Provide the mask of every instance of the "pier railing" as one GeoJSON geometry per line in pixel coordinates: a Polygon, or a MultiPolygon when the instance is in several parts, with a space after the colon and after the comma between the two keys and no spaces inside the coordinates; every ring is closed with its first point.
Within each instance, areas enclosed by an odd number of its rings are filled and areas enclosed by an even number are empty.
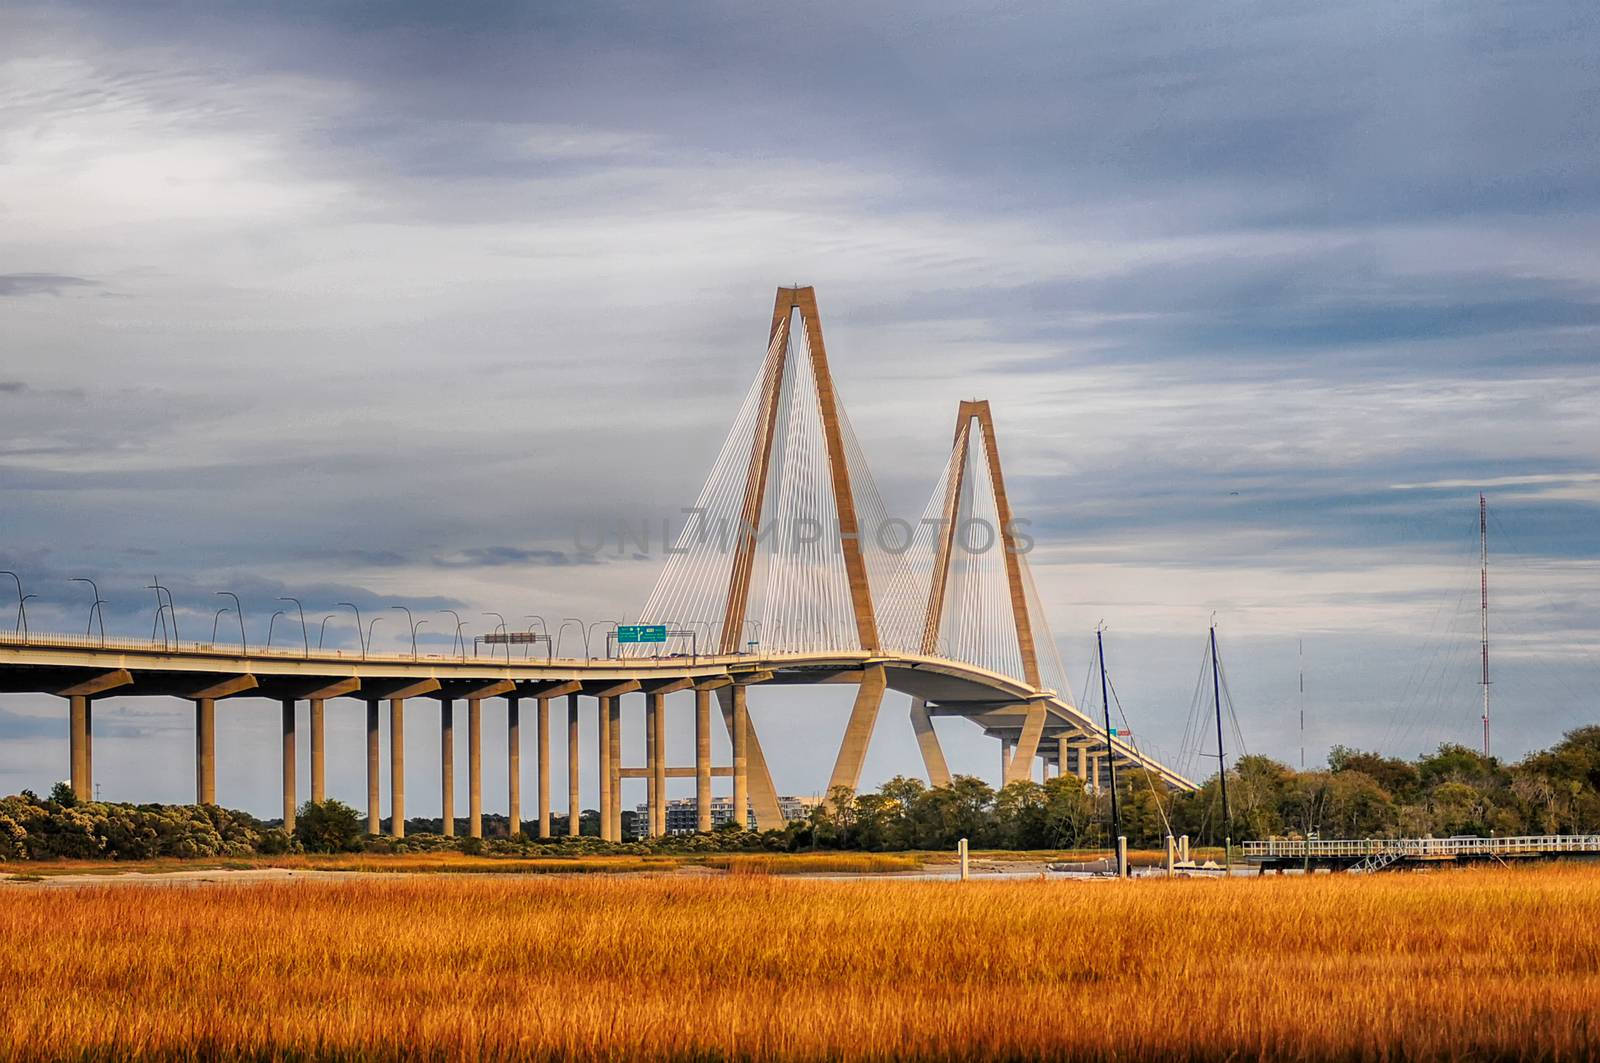
{"type": "Polygon", "coordinates": [[[1555,853],[1600,853],[1600,835],[1545,835],[1541,836],[1334,839],[1276,839],[1243,842],[1244,855],[1248,859],[1310,858],[1355,859],[1379,854],[1398,853],[1400,859],[1452,859],[1460,857],[1521,855],[1555,853]]]}

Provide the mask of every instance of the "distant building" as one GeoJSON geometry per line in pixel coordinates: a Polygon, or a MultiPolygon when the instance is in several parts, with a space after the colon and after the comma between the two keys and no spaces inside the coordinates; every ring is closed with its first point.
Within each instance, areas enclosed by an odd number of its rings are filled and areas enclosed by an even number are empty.
{"type": "MultiPolygon", "coordinates": [[[[696,832],[698,821],[698,804],[695,798],[669,799],[665,805],[667,835],[691,834],[696,832]]],[[[785,821],[806,819],[821,800],[817,797],[786,795],[778,798],[780,810],[785,821]]],[[[732,797],[714,797],[711,804],[712,828],[716,829],[730,822],[734,815],[732,797]]],[[[641,803],[636,806],[634,821],[637,826],[633,837],[641,836],[643,827],[648,821],[648,803],[641,803]]],[[[751,811],[746,826],[750,830],[757,830],[755,815],[751,811]]]]}

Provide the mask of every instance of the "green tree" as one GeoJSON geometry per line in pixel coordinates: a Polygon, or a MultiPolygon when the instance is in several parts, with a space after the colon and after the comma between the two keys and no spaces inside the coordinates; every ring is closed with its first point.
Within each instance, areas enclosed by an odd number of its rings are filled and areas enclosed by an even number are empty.
{"type": "Polygon", "coordinates": [[[362,818],[356,809],[336,800],[330,799],[319,803],[307,801],[297,812],[294,835],[303,849],[309,852],[336,853],[359,849],[363,829],[362,818]]]}

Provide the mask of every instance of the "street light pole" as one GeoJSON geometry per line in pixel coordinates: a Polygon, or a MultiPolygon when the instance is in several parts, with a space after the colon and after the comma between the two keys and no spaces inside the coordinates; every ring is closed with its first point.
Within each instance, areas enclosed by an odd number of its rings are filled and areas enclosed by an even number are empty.
{"type": "Polygon", "coordinates": [[[269,631],[266,646],[266,650],[270,651],[272,643],[274,627],[276,619],[285,614],[283,610],[277,610],[272,615],[269,621],[269,631]]]}
{"type": "Polygon", "coordinates": [[[326,625],[328,620],[332,619],[332,614],[324,616],[319,627],[319,653],[322,651],[326,625]]]}
{"type": "Polygon", "coordinates": [[[105,601],[100,597],[96,583],[92,578],[75,577],[69,578],[69,582],[83,582],[90,585],[94,596],[94,601],[91,607],[88,624],[86,628],[86,637],[92,633],[98,614],[100,634],[100,641],[102,648],[105,640],[105,634],[103,618],[103,611],[100,607],[105,601]]]}
{"type": "Polygon", "coordinates": [[[230,591],[214,592],[219,596],[229,597],[234,602],[234,609],[238,617],[241,637],[241,647],[243,655],[248,656],[248,646],[241,604],[237,595],[230,591]]]}
{"type": "Polygon", "coordinates": [[[358,639],[358,643],[361,648],[363,658],[367,657],[367,645],[363,631],[363,624],[360,612],[358,607],[352,603],[348,602],[339,602],[338,606],[349,607],[354,611],[356,619],[358,639]]]}
{"type": "MultiPolygon", "coordinates": [[[[505,619],[503,615],[492,611],[487,611],[483,615],[496,617],[498,621],[496,631],[501,634],[507,634],[507,627],[505,619]]],[[[508,640],[505,645],[506,658],[508,665],[510,662],[510,646],[508,640]]]]}
{"type": "Polygon", "coordinates": [[[215,612],[211,643],[213,647],[215,646],[220,616],[224,613],[231,611],[229,607],[221,607],[215,612]]]}
{"type": "Polygon", "coordinates": [[[382,617],[378,616],[369,621],[367,626],[366,639],[365,645],[370,647],[372,639],[372,633],[376,623],[381,622],[382,617]]]}
{"type": "Polygon", "coordinates": [[[303,606],[298,598],[290,596],[282,596],[276,600],[293,602],[297,607],[302,627],[303,641],[303,648],[306,655],[309,656],[309,640],[307,631],[303,606]]]}
{"type": "Polygon", "coordinates": [[[461,631],[464,626],[464,622],[456,611],[452,609],[443,609],[442,611],[452,615],[455,621],[455,646],[458,656],[465,658],[465,651],[464,640],[461,631]]]}
{"type": "Polygon", "coordinates": [[[7,570],[0,570],[0,575],[10,576],[16,583],[18,599],[19,599],[18,618],[16,625],[16,630],[19,634],[25,627],[23,602],[25,601],[24,594],[20,578],[17,573],[7,570]]]}

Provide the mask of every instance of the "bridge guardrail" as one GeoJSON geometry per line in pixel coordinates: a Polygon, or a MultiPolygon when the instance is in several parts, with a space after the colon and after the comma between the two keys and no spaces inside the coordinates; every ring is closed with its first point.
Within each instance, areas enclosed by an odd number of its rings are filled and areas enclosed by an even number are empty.
{"type": "Polygon", "coordinates": [[[1275,839],[1243,842],[1244,854],[1247,859],[1301,858],[1359,858],[1401,849],[1406,859],[1439,859],[1480,855],[1487,856],[1569,852],[1600,852],[1600,835],[1548,835],[1492,837],[1326,839],[1275,839]]]}

